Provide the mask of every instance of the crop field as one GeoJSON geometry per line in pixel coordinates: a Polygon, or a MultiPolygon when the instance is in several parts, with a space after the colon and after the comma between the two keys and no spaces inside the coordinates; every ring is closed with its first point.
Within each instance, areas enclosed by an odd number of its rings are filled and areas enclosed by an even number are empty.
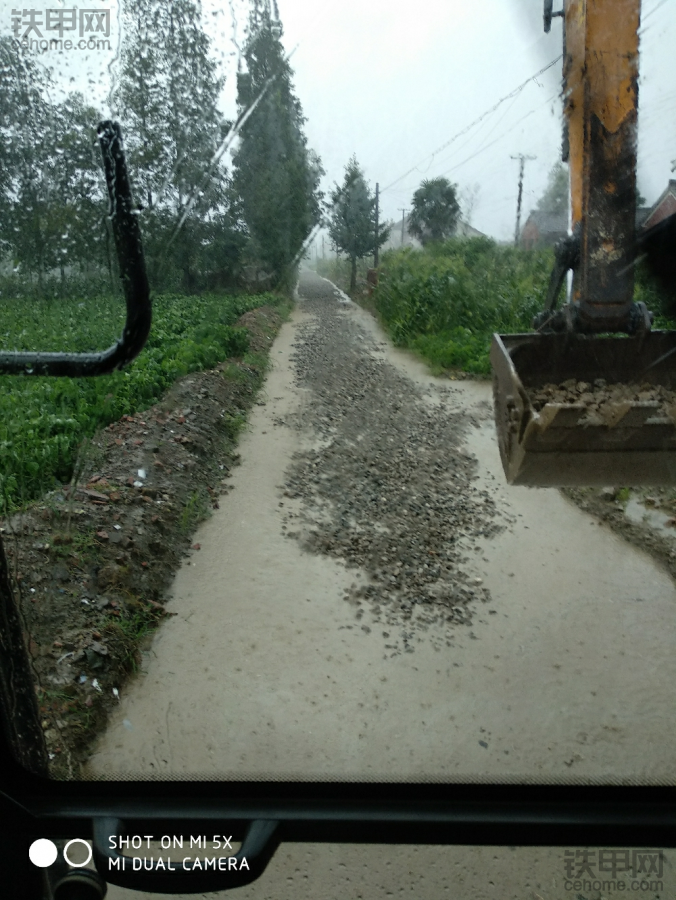
{"type": "Polygon", "coordinates": [[[488,357],[492,332],[516,332],[530,330],[533,315],[542,308],[553,261],[552,250],[530,251],[496,245],[492,240],[480,239],[450,240],[419,251],[406,249],[385,254],[378,288],[375,295],[376,308],[395,343],[417,351],[437,369],[459,369],[476,374],[487,374],[491,371],[488,357]]]}
{"type": "MultiPolygon", "coordinates": [[[[126,370],[97,378],[77,379],[24,376],[0,376],[0,502],[5,513],[38,496],[58,483],[70,480],[80,443],[101,427],[155,403],[178,376],[208,368],[227,358],[244,356],[248,347],[247,330],[233,325],[247,310],[266,305],[277,306],[283,298],[273,294],[237,295],[204,294],[197,296],[165,294],[153,298],[153,325],[147,345],[137,359],[126,370]]],[[[119,339],[125,320],[124,302],[118,297],[101,297],[71,300],[3,299],[0,309],[0,350],[53,350],[79,352],[103,350],[119,339]]]]}

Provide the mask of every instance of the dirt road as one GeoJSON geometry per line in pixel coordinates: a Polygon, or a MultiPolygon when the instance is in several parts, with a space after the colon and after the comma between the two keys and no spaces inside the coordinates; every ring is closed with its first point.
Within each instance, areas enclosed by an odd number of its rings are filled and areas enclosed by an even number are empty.
{"type": "MultiPolygon", "coordinates": [[[[299,306],[272,348],[273,369],[243,440],[232,492],[194,538],[201,547],[178,572],[169,607],[176,615],[157,633],[141,676],[129,686],[89,766],[99,777],[170,775],[213,778],[388,779],[674,782],[675,589],[663,569],[553,491],[505,487],[492,434],[489,384],[436,379],[385,340],[370,316],[312,274],[301,278],[299,306]]],[[[460,896],[447,888],[464,880],[464,897],[525,897],[539,885],[543,898],[563,896],[561,851],[517,851],[468,851],[421,849],[406,856],[412,871],[438,864],[413,890],[416,897],[460,896]],[[503,874],[490,888],[491,872],[503,874]]],[[[383,850],[367,874],[356,848],[283,848],[263,881],[240,892],[243,897],[286,896],[277,879],[307,862],[349,897],[387,897],[388,859],[402,859],[402,850],[383,850]],[[352,854],[363,875],[345,892],[345,860],[352,854]]],[[[327,896],[297,871],[288,884],[288,896],[327,896]]]]}

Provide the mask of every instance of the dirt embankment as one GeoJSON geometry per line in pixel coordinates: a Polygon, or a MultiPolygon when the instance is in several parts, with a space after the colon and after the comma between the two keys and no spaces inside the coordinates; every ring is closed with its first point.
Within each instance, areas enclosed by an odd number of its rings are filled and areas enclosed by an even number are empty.
{"type": "Polygon", "coordinates": [[[161,403],[107,427],[83,446],[72,481],[2,523],[2,534],[23,616],[32,663],[38,685],[40,710],[54,777],[76,778],[90,743],[105,724],[109,710],[117,703],[122,685],[137,668],[142,645],[167,613],[163,604],[167,587],[190,547],[193,528],[219,504],[219,496],[228,490],[229,470],[238,463],[235,440],[264,376],[264,359],[283,318],[276,309],[265,307],[246,313],[237,323],[250,331],[250,357],[261,362],[256,365],[230,359],[211,371],[193,373],[177,381],[161,403]]]}
{"type": "Polygon", "coordinates": [[[665,487],[634,487],[610,486],[606,488],[563,488],[562,493],[584,511],[596,516],[627,541],[648,553],[665,569],[676,584],[676,489],[665,487]]]}

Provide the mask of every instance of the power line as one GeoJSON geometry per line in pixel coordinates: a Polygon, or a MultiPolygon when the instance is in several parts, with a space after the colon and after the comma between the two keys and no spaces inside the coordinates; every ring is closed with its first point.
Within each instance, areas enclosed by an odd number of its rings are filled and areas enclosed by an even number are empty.
{"type": "Polygon", "coordinates": [[[553,60],[506,95],[501,98],[489,109],[484,112],[475,120],[452,137],[430,154],[384,188],[383,191],[387,190],[409,175],[430,158],[431,161],[435,156],[494,112],[505,102],[520,93],[527,85],[553,66],[563,58],[561,54],[553,60]]]}
{"type": "Polygon", "coordinates": [[[662,0],[658,4],[646,13],[642,18],[643,22],[644,22],[651,16],[660,8],[666,4],[667,0],[662,0]]]}
{"type": "MultiPolygon", "coordinates": [[[[512,103],[508,105],[503,113],[492,125],[488,131],[481,139],[482,142],[486,142],[509,114],[519,99],[518,93],[513,99],[512,103]]],[[[456,154],[460,152],[478,138],[480,130],[472,135],[463,143],[452,151],[450,156],[438,161],[439,165],[443,165],[449,162],[456,154]]]]}
{"type": "Polygon", "coordinates": [[[489,143],[480,148],[460,162],[456,164],[441,174],[447,175],[459,168],[502,140],[504,136],[512,131],[526,119],[539,109],[546,105],[554,99],[556,95],[553,95],[541,105],[532,109],[518,120],[505,131],[502,132],[499,136],[489,143]]]}

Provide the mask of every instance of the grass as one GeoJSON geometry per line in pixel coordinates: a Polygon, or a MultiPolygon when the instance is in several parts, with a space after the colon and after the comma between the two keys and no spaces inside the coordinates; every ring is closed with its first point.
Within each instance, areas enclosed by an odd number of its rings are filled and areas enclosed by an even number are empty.
{"type": "MultiPolygon", "coordinates": [[[[103,426],[154,404],[175,379],[192,371],[211,368],[228,357],[244,357],[248,348],[248,333],[233,325],[242,313],[265,304],[275,306],[286,303],[286,298],[271,294],[234,296],[213,294],[194,296],[164,294],[153,298],[153,327],[147,345],[135,362],[123,371],[93,379],[75,379],[17,376],[0,376],[0,504],[9,512],[73,477],[79,446],[103,426]]],[[[124,306],[117,297],[93,297],[74,300],[48,300],[4,299],[0,311],[0,350],[56,350],[83,352],[106,348],[120,336],[124,322],[124,306]]]]}
{"type": "Polygon", "coordinates": [[[146,640],[156,629],[163,612],[138,600],[134,605],[133,611],[106,625],[105,634],[108,641],[109,648],[114,648],[116,661],[122,671],[129,673],[135,673],[139,670],[141,659],[141,650],[146,640]]]}
{"type": "Polygon", "coordinates": [[[467,240],[452,240],[420,250],[407,249],[387,252],[384,256],[378,286],[375,292],[375,307],[395,344],[418,351],[436,370],[459,369],[476,374],[487,374],[491,371],[488,355],[493,332],[530,331],[532,316],[542,308],[553,259],[551,250],[527,251],[516,248],[499,246],[489,239],[478,238],[467,240]]]}
{"type": "Polygon", "coordinates": [[[263,373],[267,371],[269,367],[269,359],[267,354],[263,352],[248,352],[242,357],[242,362],[247,366],[249,366],[263,373]]]}
{"type": "Polygon", "coordinates": [[[228,363],[222,370],[222,377],[232,382],[239,383],[247,381],[247,374],[238,366],[232,363],[228,363]]]}
{"type": "Polygon", "coordinates": [[[184,534],[190,534],[198,523],[205,517],[208,507],[205,498],[201,495],[199,491],[194,491],[189,497],[182,510],[179,525],[180,531],[184,534]]]}
{"type": "Polygon", "coordinates": [[[68,530],[64,532],[58,532],[53,535],[52,542],[52,551],[55,556],[61,558],[66,558],[83,553],[89,553],[95,549],[97,543],[93,533],[85,533],[75,530],[72,532],[68,530]]]}
{"type": "Polygon", "coordinates": [[[245,413],[241,412],[230,413],[225,412],[222,419],[226,435],[230,441],[234,442],[237,436],[244,426],[246,424],[247,418],[245,413]]]}

